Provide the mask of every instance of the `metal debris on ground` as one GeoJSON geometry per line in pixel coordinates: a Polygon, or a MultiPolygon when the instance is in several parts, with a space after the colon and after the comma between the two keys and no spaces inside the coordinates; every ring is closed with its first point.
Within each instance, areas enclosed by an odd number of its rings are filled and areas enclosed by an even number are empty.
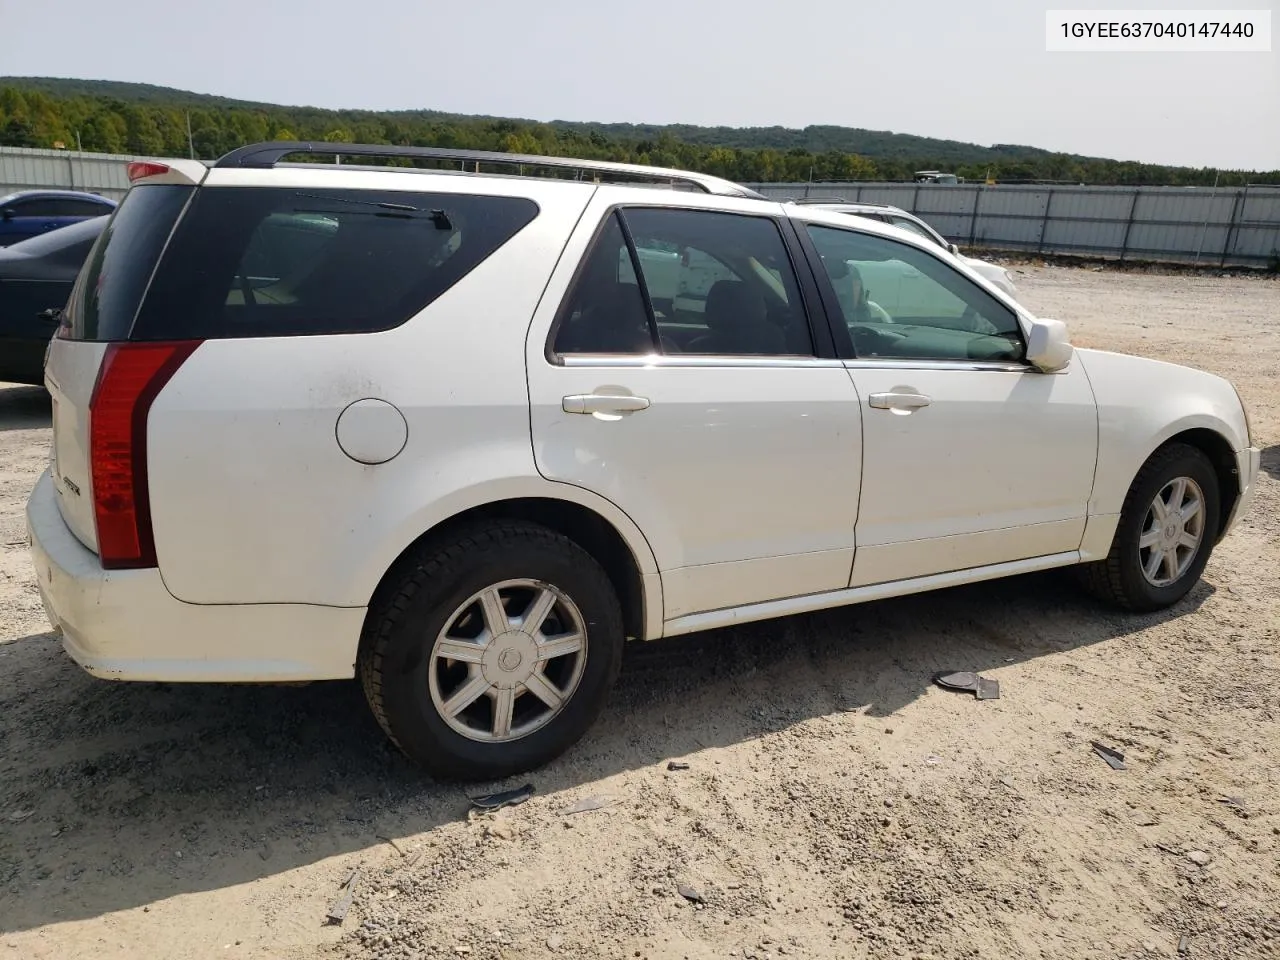
{"type": "Polygon", "coordinates": [[[704,904],[705,900],[701,893],[694,888],[684,884],[679,884],[677,890],[681,897],[690,902],[696,904],[704,904]]]}
{"type": "Polygon", "coordinates": [[[1114,769],[1119,770],[1126,770],[1127,767],[1124,761],[1124,756],[1122,753],[1095,741],[1091,741],[1091,746],[1096,754],[1106,762],[1114,769]]]}
{"type": "Polygon", "coordinates": [[[948,672],[938,672],[933,677],[933,683],[943,689],[958,692],[972,692],[978,700],[1000,699],[1000,691],[998,681],[983,677],[975,673],[967,671],[948,672]]]}
{"type": "Polygon", "coordinates": [[[340,925],[343,921],[353,902],[355,888],[361,871],[357,868],[352,870],[347,879],[342,886],[342,893],[327,910],[326,921],[330,924],[336,924],[340,925]]]}
{"type": "Polygon", "coordinates": [[[667,765],[667,771],[682,771],[690,769],[690,764],[686,762],[672,760],[667,765]]]}
{"type": "Polygon", "coordinates": [[[1250,815],[1248,810],[1242,798],[1238,797],[1225,796],[1218,798],[1220,802],[1226,804],[1234,809],[1243,818],[1248,819],[1250,815]]]}
{"type": "Polygon", "coordinates": [[[526,784],[518,788],[474,798],[470,798],[471,805],[478,810],[492,811],[522,803],[531,797],[535,792],[532,784],[526,784]]]}
{"type": "Polygon", "coordinates": [[[394,839],[388,836],[380,835],[375,834],[375,838],[385,842],[388,844],[402,857],[406,856],[406,852],[399,845],[394,839]]]}
{"type": "Polygon", "coordinates": [[[616,801],[612,796],[593,796],[581,800],[573,804],[565,810],[565,814],[575,814],[594,811],[605,808],[616,801]]]}

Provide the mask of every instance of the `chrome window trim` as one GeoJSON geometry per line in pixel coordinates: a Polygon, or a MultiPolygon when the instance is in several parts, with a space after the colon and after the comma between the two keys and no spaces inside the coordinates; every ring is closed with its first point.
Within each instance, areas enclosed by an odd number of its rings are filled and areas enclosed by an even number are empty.
{"type": "Polygon", "coordinates": [[[558,365],[566,367],[600,368],[681,367],[791,368],[819,367],[840,369],[844,364],[842,360],[834,358],[787,356],[682,355],[648,354],[644,355],[624,354],[571,354],[558,356],[558,365]]]}
{"type": "Polygon", "coordinates": [[[940,359],[859,358],[844,361],[845,368],[851,370],[862,369],[959,370],[1020,373],[1037,372],[1030,364],[1016,362],[994,361],[975,361],[940,359]]]}

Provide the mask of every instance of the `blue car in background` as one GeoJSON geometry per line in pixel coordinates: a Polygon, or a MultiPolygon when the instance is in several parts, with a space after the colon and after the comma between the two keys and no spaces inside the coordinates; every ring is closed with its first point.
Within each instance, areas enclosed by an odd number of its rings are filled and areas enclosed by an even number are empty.
{"type": "Polygon", "coordinates": [[[32,190],[9,194],[0,198],[0,247],[8,246],[39,235],[88,219],[113,213],[116,202],[93,193],[64,190],[32,190]]]}

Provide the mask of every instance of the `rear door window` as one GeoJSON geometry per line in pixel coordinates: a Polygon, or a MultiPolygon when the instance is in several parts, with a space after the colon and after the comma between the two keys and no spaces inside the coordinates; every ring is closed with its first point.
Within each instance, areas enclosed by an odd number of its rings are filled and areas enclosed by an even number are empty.
{"type": "Polygon", "coordinates": [[[333,334],[385,330],[400,325],[444,293],[535,218],[539,208],[526,198],[423,193],[218,187],[200,190],[174,232],[132,331],[132,339],[217,338],[333,334]]]}

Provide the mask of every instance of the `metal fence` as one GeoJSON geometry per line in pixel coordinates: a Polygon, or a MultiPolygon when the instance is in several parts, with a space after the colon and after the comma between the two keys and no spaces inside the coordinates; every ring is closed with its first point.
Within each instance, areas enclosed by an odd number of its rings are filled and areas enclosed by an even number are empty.
{"type": "Polygon", "coordinates": [[[966,246],[1006,251],[1224,266],[1268,266],[1280,259],[1280,186],[1261,186],[1205,188],[988,184],[934,185],[930,183],[757,183],[748,185],[766,196],[780,198],[829,198],[889,204],[907,210],[925,220],[951,241],[966,246]]]}
{"type": "Polygon", "coordinates": [[[129,187],[125,165],[139,157],[63,150],[0,147],[0,195],[19,190],[42,189],[73,189],[97,193],[116,200],[122,197],[129,187]]]}
{"type": "MultiPolygon", "coordinates": [[[[952,241],[965,246],[1007,251],[1215,265],[1269,266],[1280,257],[1280,186],[1202,188],[987,184],[855,183],[781,183],[747,184],[764,195],[779,198],[826,197],[891,204],[915,213],[952,241]]],[[[127,190],[126,163],[138,157],[69,151],[0,147],[0,194],[24,188],[74,188],[118,199],[127,190]]]]}

